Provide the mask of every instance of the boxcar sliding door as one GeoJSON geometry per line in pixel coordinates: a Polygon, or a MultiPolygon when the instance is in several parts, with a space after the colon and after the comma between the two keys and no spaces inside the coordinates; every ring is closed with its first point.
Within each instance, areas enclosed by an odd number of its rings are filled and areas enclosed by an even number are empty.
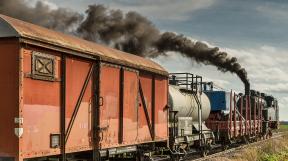
{"type": "Polygon", "coordinates": [[[92,60],[82,59],[77,57],[63,56],[62,59],[62,65],[63,69],[62,78],[62,112],[61,118],[62,126],[62,133],[66,133],[65,134],[62,139],[62,147],[62,158],[64,158],[66,153],[85,151],[93,150],[94,161],[98,157],[98,149],[99,141],[97,129],[98,129],[99,119],[98,113],[99,105],[99,64],[96,60],[92,60]]]}
{"type": "Polygon", "coordinates": [[[100,95],[103,101],[103,106],[100,107],[100,134],[101,138],[100,145],[101,149],[116,147],[122,145],[131,145],[136,144],[137,140],[138,130],[138,90],[138,86],[139,76],[138,71],[132,69],[110,64],[104,64],[104,62],[101,66],[100,81],[100,95]]]}

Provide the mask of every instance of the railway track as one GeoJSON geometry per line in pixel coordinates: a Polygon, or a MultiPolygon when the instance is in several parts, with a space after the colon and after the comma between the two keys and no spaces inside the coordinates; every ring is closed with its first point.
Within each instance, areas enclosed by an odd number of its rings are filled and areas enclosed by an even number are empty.
{"type": "Polygon", "coordinates": [[[283,135],[288,133],[286,132],[277,132],[279,133],[274,133],[274,134],[271,138],[255,142],[253,142],[248,144],[242,145],[244,144],[234,147],[233,147],[224,151],[216,152],[215,152],[212,154],[208,155],[205,157],[201,157],[193,159],[191,158],[186,158],[185,161],[208,161],[213,158],[217,157],[234,152],[238,150],[244,149],[245,148],[251,146],[257,145],[267,141],[270,140],[283,136],[285,136],[283,135]]]}

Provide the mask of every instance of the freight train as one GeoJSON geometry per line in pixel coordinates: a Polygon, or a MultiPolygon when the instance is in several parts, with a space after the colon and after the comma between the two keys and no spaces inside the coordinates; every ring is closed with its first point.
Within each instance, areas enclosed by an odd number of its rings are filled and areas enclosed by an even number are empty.
{"type": "Polygon", "coordinates": [[[272,136],[272,130],[278,129],[279,111],[277,101],[274,97],[251,90],[247,84],[244,95],[232,91],[214,90],[212,82],[203,82],[202,77],[187,73],[168,73],[164,68],[150,60],[116,50],[15,19],[0,14],[0,49],[2,56],[0,60],[0,69],[1,73],[0,82],[1,103],[0,112],[0,161],[46,161],[50,160],[65,161],[135,160],[181,160],[191,151],[199,152],[205,155],[215,146],[227,147],[234,142],[248,142],[272,136]]]}

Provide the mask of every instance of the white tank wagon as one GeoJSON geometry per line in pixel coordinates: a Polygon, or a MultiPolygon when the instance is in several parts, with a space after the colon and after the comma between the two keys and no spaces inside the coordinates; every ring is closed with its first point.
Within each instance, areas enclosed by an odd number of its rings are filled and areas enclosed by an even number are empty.
{"type": "Polygon", "coordinates": [[[215,138],[212,131],[206,127],[205,122],[208,118],[210,114],[211,110],[211,106],[210,101],[208,97],[202,90],[202,77],[198,76],[188,73],[175,73],[170,76],[169,82],[169,98],[168,103],[170,116],[169,118],[170,124],[169,129],[174,139],[174,148],[181,147],[189,146],[198,147],[197,150],[199,150],[205,154],[207,149],[208,149],[215,138]]]}
{"type": "MultiPolygon", "coordinates": [[[[194,122],[198,122],[199,118],[198,113],[198,105],[195,96],[191,93],[188,92],[190,91],[182,90],[179,86],[171,85],[169,87],[169,105],[173,111],[177,111],[176,117],[192,117],[192,121],[194,122]]],[[[211,110],[210,100],[209,99],[205,93],[199,94],[201,93],[197,92],[197,95],[200,101],[202,108],[202,119],[200,120],[204,121],[208,118],[211,110]]]]}

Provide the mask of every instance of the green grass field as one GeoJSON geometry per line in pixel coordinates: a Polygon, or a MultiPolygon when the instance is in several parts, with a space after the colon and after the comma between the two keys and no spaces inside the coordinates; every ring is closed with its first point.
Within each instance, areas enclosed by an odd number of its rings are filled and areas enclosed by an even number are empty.
{"type": "Polygon", "coordinates": [[[280,124],[279,131],[288,131],[288,124],[280,124]]]}
{"type": "Polygon", "coordinates": [[[280,129],[284,130],[288,130],[288,124],[280,124],[280,129]]]}

